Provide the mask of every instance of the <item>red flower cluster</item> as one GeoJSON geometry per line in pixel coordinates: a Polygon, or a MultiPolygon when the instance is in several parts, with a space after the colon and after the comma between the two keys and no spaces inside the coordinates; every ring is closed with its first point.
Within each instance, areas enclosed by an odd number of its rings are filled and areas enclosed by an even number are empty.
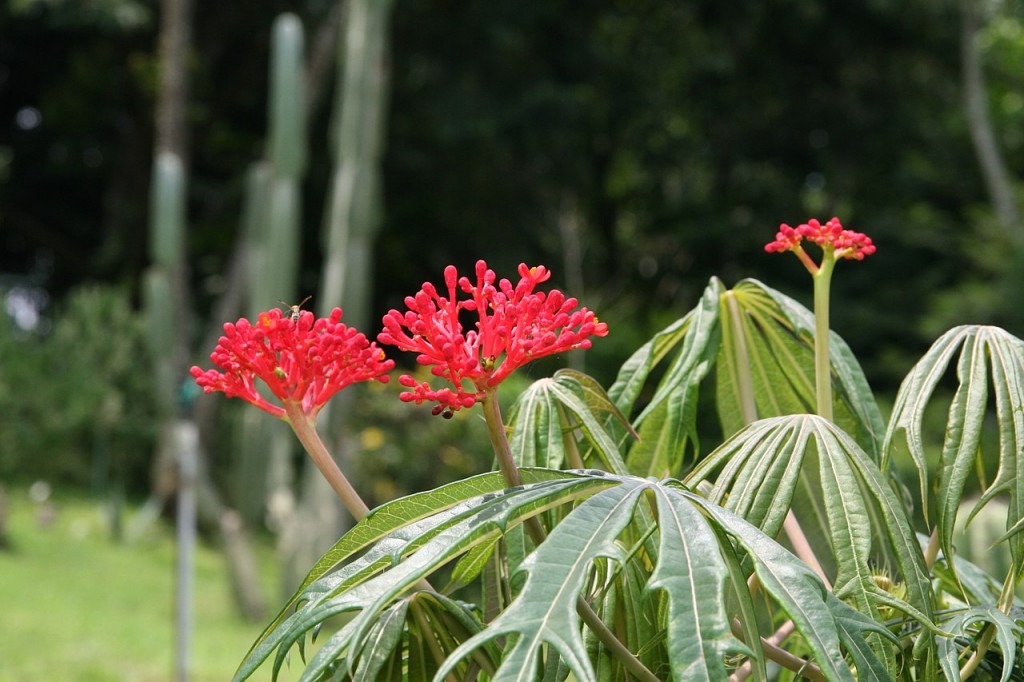
{"type": "Polygon", "coordinates": [[[807,239],[814,242],[824,249],[832,249],[835,258],[862,260],[866,256],[875,253],[876,249],[871,239],[862,233],[844,229],[838,218],[834,217],[823,225],[817,219],[810,219],[807,224],[802,224],[794,228],[786,224],[781,225],[774,241],[764,246],[767,252],[795,251],[799,254],[802,240],[807,239]]]}
{"type": "Polygon", "coordinates": [[[417,382],[412,376],[402,375],[399,383],[413,390],[400,394],[405,402],[437,402],[433,413],[450,417],[455,411],[479,401],[517,368],[533,360],[564,351],[591,346],[590,336],[606,336],[608,328],[586,307],[577,309],[578,301],[557,290],[534,292],[535,287],[551,277],[546,267],[519,265],[520,281],[515,285],[505,278],[497,282],[495,273],[481,260],[476,263],[476,282],[460,276],[453,265],[443,271],[447,295],[443,297],[429,281],[416,295],[405,299],[408,312],[390,311],[383,319],[384,330],[378,336],[378,342],[418,353],[417,362],[431,367],[433,375],[446,379],[450,386],[435,390],[426,382],[417,382]],[[477,315],[476,329],[464,331],[459,319],[460,311],[472,311],[477,315]],[[459,291],[467,296],[459,301],[459,291]]]}
{"type": "Polygon", "coordinates": [[[279,418],[285,417],[285,410],[262,396],[257,390],[256,379],[260,379],[274,396],[283,403],[290,401],[298,403],[306,415],[315,416],[334,394],[351,384],[369,380],[388,382],[387,374],[394,366],[394,362],[385,358],[383,351],[358,331],[341,323],[342,311],[336,307],[327,318],[314,319],[312,312],[302,311],[296,320],[276,309],[259,314],[255,326],[245,319],[223,325],[225,332],[209,359],[224,372],[192,367],[191,374],[206,393],[222,391],[229,397],[239,397],[279,418]]]}

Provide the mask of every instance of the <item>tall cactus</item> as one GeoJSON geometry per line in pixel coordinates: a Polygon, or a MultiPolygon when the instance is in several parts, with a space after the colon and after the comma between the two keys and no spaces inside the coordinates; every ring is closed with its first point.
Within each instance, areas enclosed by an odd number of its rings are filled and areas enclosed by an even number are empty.
{"type": "Polygon", "coordinates": [[[185,171],[180,158],[173,152],[164,151],[157,154],[153,168],[151,192],[149,249],[151,264],[145,275],[143,292],[149,332],[149,345],[154,359],[159,403],[167,415],[173,412],[186,358],[182,357],[183,335],[179,296],[176,292],[176,280],[183,277],[186,202],[185,171]]]}
{"type": "Polygon", "coordinates": [[[332,125],[332,150],[335,164],[323,234],[325,258],[319,307],[322,313],[344,302],[348,321],[358,326],[368,323],[369,286],[372,278],[372,248],[379,221],[380,188],[379,161],[382,153],[387,97],[386,59],[388,48],[388,31],[392,0],[351,0],[348,4],[346,35],[339,51],[339,66],[332,125]]]}
{"type": "Polygon", "coordinates": [[[176,680],[186,680],[189,673],[192,612],[191,606],[193,565],[192,558],[196,530],[194,516],[194,473],[198,454],[197,448],[182,448],[181,434],[196,434],[194,421],[177,418],[177,409],[188,359],[185,259],[186,208],[187,204],[185,167],[178,153],[165,149],[157,152],[154,162],[151,190],[150,223],[150,265],[144,280],[144,300],[149,330],[149,338],[157,380],[158,401],[165,415],[161,438],[160,467],[178,472],[177,537],[175,627],[176,632],[175,661],[176,680]]]}
{"type": "MultiPolygon", "coordinates": [[[[349,0],[344,38],[339,47],[331,135],[334,166],[323,227],[322,240],[325,256],[317,308],[322,315],[335,306],[344,307],[346,323],[365,329],[370,326],[369,309],[372,275],[373,245],[379,222],[381,192],[379,162],[382,152],[386,105],[386,61],[391,0],[349,0]]],[[[332,402],[321,416],[327,443],[346,470],[353,470],[357,440],[348,436],[347,403],[357,396],[359,387],[351,387],[332,402]]],[[[297,553],[293,561],[297,576],[331,544],[343,528],[322,522],[308,528],[301,548],[306,554],[297,553]]],[[[303,498],[304,516],[324,519],[336,503],[331,490],[319,475],[307,475],[303,498]]],[[[335,514],[333,518],[340,524],[346,517],[335,514]]]]}
{"type": "MultiPolygon", "coordinates": [[[[286,13],[278,16],[273,24],[269,84],[267,160],[254,165],[249,174],[245,224],[249,265],[250,317],[283,301],[296,302],[301,240],[301,184],[307,166],[305,97],[303,84],[304,34],[301,23],[294,14],[286,13]]],[[[267,420],[261,414],[245,411],[238,446],[237,496],[240,508],[247,518],[256,519],[262,515],[267,486],[284,491],[290,488],[290,462],[293,445],[292,435],[282,424],[267,420]]]]}

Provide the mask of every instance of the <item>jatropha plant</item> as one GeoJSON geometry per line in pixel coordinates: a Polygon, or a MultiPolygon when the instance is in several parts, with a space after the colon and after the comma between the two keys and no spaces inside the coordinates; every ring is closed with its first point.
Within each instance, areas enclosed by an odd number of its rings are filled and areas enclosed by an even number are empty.
{"type": "Polygon", "coordinates": [[[853,353],[828,325],[829,282],[839,260],[862,260],[876,250],[871,240],[834,220],[782,227],[767,252],[793,252],[814,278],[814,312],[754,279],[728,289],[712,278],[696,308],[652,337],[625,362],[608,391],[584,374],[564,369],[532,383],[503,418],[498,399],[500,386],[513,371],[535,359],[589,346],[609,328],[573,297],[537,288],[551,276],[547,268],[520,266],[518,282],[500,278],[481,260],[471,277],[446,267],[441,287],[428,283],[385,316],[377,343],[413,353],[434,379],[425,382],[404,374],[402,399],[445,417],[479,406],[486,421],[497,470],[395,500],[369,512],[316,434],[315,416],[330,397],[354,381],[385,380],[393,364],[376,344],[341,323],[338,309],[327,319],[271,311],[229,326],[211,359],[221,370],[192,369],[200,387],[246,400],[288,423],[358,521],[318,563],[248,652],[234,679],[248,679],[270,658],[274,678],[294,649],[303,657],[302,680],[886,680],[1023,680],[1024,610],[1015,593],[1024,571],[1024,342],[995,327],[965,326],[948,331],[914,366],[899,391],[887,426],[853,353]],[[955,551],[953,527],[959,516],[973,517],[998,498],[1006,507],[1005,534],[996,543],[1007,548],[1011,567],[1005,576],[990,576],[955,551]],[[712,382],[723,441],[707,454],[700,451],[697,397],[712,382]],[[948,404],[944,439],[934,446],[923,436],[925,409],[941,401],[938,386],[957,386],[948,404]],[[899,459],[917,470],[918,486],[903,486],[892,470],[899,459]],[[964,503],[973,471],[981,497],[964,503]],[[818,262],[804,249],[814,242],[818,262]]]}

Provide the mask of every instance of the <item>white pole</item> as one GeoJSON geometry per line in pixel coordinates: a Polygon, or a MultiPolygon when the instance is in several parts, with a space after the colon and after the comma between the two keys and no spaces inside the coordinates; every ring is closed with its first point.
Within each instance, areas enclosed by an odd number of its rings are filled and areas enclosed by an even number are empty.
{"type": "Polygon", "coordinates": [[[192,602],[194,567],[194,552],[196,540],[196,484],[198,461],[198,430],[194,420],[180,419],[174,425],[174,445],[177,452],[179,472],[176,518],[177,551],[176,568],[175,626],[176,630],[175,673],[176,682],[187,682],[190,668],[190,644],[192,628],[192,602]]]}

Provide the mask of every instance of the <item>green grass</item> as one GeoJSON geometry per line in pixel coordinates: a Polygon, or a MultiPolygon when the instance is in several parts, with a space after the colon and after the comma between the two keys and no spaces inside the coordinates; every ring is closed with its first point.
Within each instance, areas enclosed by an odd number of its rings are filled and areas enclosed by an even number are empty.
{"type": "MultiPolygon", "coordinates": [[[[0,682],[20,682],[24,680],[64,680],[90,682],[123,681],[155,682],[174,679],[174,543],[171,531],[162,526],[132,545],[112,542],[101,503],[79,498],[56,498],[57,519],[49,528],[40,528],[35,519],[36,509],[24,490],[8,490],[10,551],[0,551],[0,682]]],[[[237,616],[232,604],[224,560],[214,548],[201,544],[196,550],[190,677],[191,682],[222,682],[228,680],[265,623],[247,623],[237,616]]],[[[260,554],[266,580],[265,594],[274,594],[273,557],[269,547],[261,547],[260,554]]],[[[300,666],[290,673],[286,668],[280,679],[294,679],[300,666]]],[[[253,679],[270,679],[268,668],[255,675],[253,679]]],[[[279,603],[275,597],[268,599],[272,610],[279,603]]]]}

